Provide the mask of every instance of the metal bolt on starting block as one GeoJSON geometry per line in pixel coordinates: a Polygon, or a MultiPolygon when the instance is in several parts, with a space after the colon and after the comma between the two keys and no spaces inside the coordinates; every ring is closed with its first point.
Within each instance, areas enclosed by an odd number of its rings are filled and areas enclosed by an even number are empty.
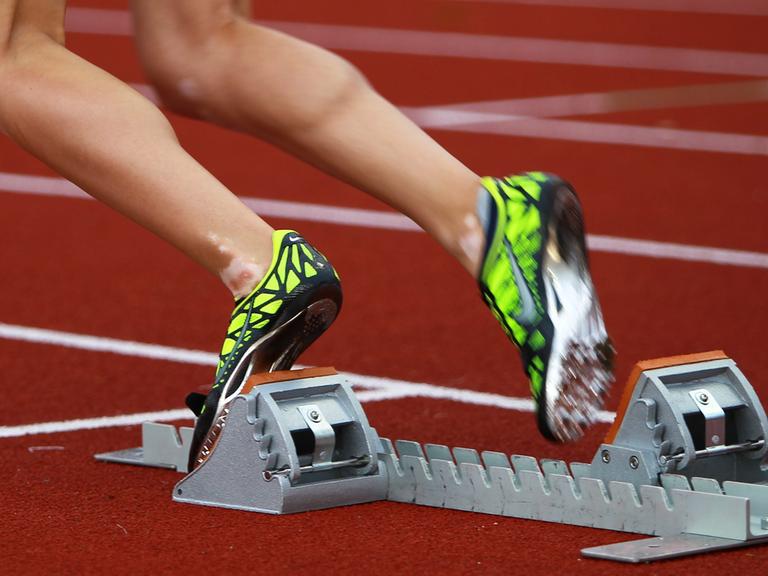
{"type": "MultiPolygon", "coordinates": [[[[336,373],[299,371],[253,377],[242,394],[232,401],[226,423],[208,459],[176,485],[173,498],[178,501],[273,513],[295,512],[384,499],[414,504],[653,535],[657,538],[584,549],[584,556],[630,562],[644,562],[768,542],[768,470],[765,465],[768,419],[751,385],[733,362],[720,351],[638,363],[629,379],[615,423],[590,464],[566,462],[460,448],[379,439],[350,388],[336,373]]],[[[184,469],[189,432],[147,423],[143,430],[144,448],[98,455],[101,460],[184,469]]]]}

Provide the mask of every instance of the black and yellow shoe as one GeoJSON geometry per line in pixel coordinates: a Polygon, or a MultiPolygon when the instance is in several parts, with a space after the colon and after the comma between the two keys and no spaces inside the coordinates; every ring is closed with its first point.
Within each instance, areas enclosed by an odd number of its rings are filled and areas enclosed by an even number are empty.
{"type": "Polygon", "coordinates": [[[289,369],[299,355],[329,327],[338,314],[342,303],[342,292],[337,274],[325,257],[296,232],[288,230],[278,230],[273,233],[273,259],[265,276],[249,295],[237,300],[222,348],[214,385],[204,400],[199,394],[196,405],[195,395],[190,395],[188,403],[198,416],[190,452],[190,471],[204,462],[210,453],[226,420],[227,404],[238,395],[252,372],[264,372],[289,369]]]}
{"type": "Polygon", "coordinates": [[[565,442],[577,439],[594,419],[613,380],[612,364],[614,352],[605,328],[599,303],[590,275],[581,206],[574,190],[565,182],[556,176],[538,171],[499,179],[484,177],[478,201],[478,213],[486,231],[486,247],[478,281],[484,299],[510,339],[518,346],[536,405],[539,429],[549,439],[565,442]]]}

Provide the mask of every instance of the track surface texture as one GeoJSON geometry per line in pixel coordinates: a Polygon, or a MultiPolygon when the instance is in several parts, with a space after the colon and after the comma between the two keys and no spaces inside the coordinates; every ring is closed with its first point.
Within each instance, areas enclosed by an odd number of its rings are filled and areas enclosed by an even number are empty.
{"type": "MultiPolygon", "coordinates": [[[[593,243],[592,266],[610,330],[619,351],[617,374],[621,383],[637,360],[721,348],[737,361],[759,392],[768,398],[768,358],[763,349],[768,269],[766,160],[768,145],[768,13],[758,1],[674,2],[675,10],[653,0],[621,0],[614,9],[594,7],[605,2],[287,0],[255,4],[256,18],[322,40],[360,67],[379,91],[427,126],[439,141],[479,173],[498,175],[538,168],[567,176],[581,194],[593,243]],[[467,125],[449,114],[430,126],[424,111],[467,107],[481,111],[490,102],[510,118],[467,125]],[[508,40],[526,37],[536,47],[534,59],[513,51],[508,40]],[[347,40],[362,26],[379,43],[355,45],[347,40]],[[592,108],[575,96],[602,93],[592,108]],[[481,44],[492,54],[462,49],[481,44]],[[587,63],[577,59],[595,49],[587,63]]],[[[169,494],[178,474],[95,463],[92,454],[138,444],[139,429],[130,415],[181,408],[188,390],[207,390],[231,302],[222,285],[157,239],[94,201],[70,196],[66,182],[0,136],[0,364],[4,405],[0,427],[0,479],[3,489],[0,548],[4,574],[336,573],[343,574],[650,574],[761,573],[768,562],[768,546],[637,567],[579,558],[580,548],[636,538],[626,534],[385,502],[283,517],[173,504],[169,494]],[[44,429],[39,423],[128,415],[127,425],[44,429]],[[125,341],[154,345],[136,349],[125,341]]],[[[274,226],[298,228],[331,258],[345,282],[345,311],[335,326],[300,360],[307,365],[333,365],[342,371],[431,385],[418,393],[373,395],[365,405],[370,420],[383,436],[587,462],[608,428],[600,423],[576,446],[554,446],[538,436],[532,414],[506,398],[528,398],[518,357],[481,303],[472,280],[426,236],[376,202],[253,139],[171,115],[184,146],[240,196],[287,202],[265,216],[274,226]],[[372,220],[332,223],[310,204],[375,211],[372,220]],[[365,263],[354,246],[367,245],[365,263]]],[[[128,82],[144,84],[127,26],[127,1],[72,1],[68,47],[128,82]]],[[[606,408],[614,411],[621,391],[617,387],[606,408]]]]}

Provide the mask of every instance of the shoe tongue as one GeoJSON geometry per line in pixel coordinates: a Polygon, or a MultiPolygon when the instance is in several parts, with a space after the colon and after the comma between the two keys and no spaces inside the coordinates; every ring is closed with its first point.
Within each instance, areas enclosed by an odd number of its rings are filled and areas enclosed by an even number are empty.
{"type": "Polygon", "coordinates": [[[186,406],[193,412],[195,416],[199,416],[202,411],[207,395],[195,392],[187,394],[185,401],[186,406]]]}
{"type": "MultiPolygon", "coordinates": [[[[484,233],[485,240],[485,244],[483,249],[481,262],[485,262],[488,256],[488,252],[493,239],[495,229],[496,229],[498,215],[495,200],[484,186],[480,186],[477,193],[476,208],[476,213],[484,233]]],[[[482,264],[480,274],[482,276],[482,264]]]]}
{"type": "Polygon", "coordinates": [[[478,190],[476,204],[476,213],[487,239],[492,233],[492,231],[495,227],[495,222],[496,216],[494,208],[495,208],[495,204],[489,192],[482,186],[478,190]]]}

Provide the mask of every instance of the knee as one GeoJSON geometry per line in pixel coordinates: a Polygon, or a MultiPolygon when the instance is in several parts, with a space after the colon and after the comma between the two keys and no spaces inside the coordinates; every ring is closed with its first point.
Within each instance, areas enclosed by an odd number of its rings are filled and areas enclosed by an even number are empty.
{"type": "Polygon", "coordinates": [[[155,90],[163,106],[177,113],[198,118],[204,116],[204,108],[209,98],[209,92],[217,74],[216,65],[213,60],[211,48],[215,43],[214,32],[199,33],[195,30],[187,30],[182,27],[172,27],[162,28],[141,22],[136,29],[135,41],[142,66],[147,78],[155,90]]]}
{"type": "MultiPolygon", "coordinates": [[[[201,67],[191,58],[184,58],[179,49],[166,44],[153,49],[148,57],[143,54],[140,58],[147,78],[153,87],[163,106],[177,113],[197,117],[201,98],[198,76],[201,67]]],[[[140,54],[144,52],[140,46],[140,54]]]]}

